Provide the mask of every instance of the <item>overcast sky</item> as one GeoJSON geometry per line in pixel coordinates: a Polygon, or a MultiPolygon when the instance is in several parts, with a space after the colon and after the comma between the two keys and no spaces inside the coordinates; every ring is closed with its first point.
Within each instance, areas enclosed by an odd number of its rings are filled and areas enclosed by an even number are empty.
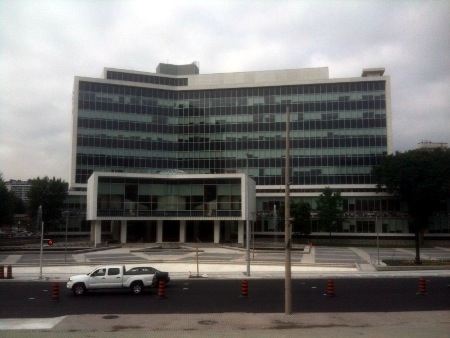
{"type": "Polygon", "coordinates": [[[395,150],[403,151],[413,149],[423,140],[450,143],[450,1],[279,1],[219,1],[138,1],[0,0],[0,172],[5,180],[53,176],[69,182],[72,92],[74,76],[100,77],[104,67],[154,72],[160,62],[183,64],[199,61],[201,74],[246,71],[271,70],[328,66],[331,78],[360,76],[363,68],[384,67],[391,78],[394,145],[395,150]]]}

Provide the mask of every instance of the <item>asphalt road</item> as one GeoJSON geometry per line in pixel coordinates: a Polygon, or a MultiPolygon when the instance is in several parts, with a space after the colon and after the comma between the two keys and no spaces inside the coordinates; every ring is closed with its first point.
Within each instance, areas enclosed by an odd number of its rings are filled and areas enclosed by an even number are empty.
{"type": "MultiPolygon", "coordinates": [[[[1,282],[0,287],[0,318],[47,318],[66,315],[93,314],[177,314],[240,312],[253,313],[284,313],[284,280],[250,280],[248,286],[248,297],[241,297],[241,289],[242,285],[240,280],[222,280],[190,279],[171,281],[164,291],[166,298],[158,298],[158,289],[151,289],[142,295],[131,294],[128,290],[100,291],[90,292],[80,297],[75,296],[65,288],[65,283],[59,283],[60,289],[59,301],[53,300],[54,291],[52,282],[1,282]]],[[[429,277],[426,284],[426,294],[417,294],[419,290],[419,282],[417,278],[390,278],[364,279],[354,278],[333,280],[335,297],[328,297],[329,285],[327,279],[292,280],[292,309],[294,313],[349,312],[445,311],[450,310],[450,282],[449,278],[429,277]]]]}

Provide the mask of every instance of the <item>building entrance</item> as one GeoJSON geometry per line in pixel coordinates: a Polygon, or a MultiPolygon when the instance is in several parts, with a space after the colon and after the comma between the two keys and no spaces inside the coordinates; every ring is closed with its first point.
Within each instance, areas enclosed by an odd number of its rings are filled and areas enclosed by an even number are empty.
{"type": "Polygon", "coordinates": [[[210,243],[214,242],[214,221],[188,221],[186,224],[186,242],[198,242],[210,243]]]}
{"type": "Polygon", "coordinates": [[[142,242],[151,243],[156,242],[156,222],[152,221],[127,221],[127,242],[142,242]]]}
{"type": "Polygon", "coordinates": [[[180,222],[178,221],[163,221],[163,242],[179,242],[180,234],[180,222]]]}

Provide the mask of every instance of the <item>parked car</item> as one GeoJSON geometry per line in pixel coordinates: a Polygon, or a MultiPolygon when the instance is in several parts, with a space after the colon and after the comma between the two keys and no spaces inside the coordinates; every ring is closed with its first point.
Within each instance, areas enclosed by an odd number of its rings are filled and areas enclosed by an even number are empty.
{"type": "Polygon", "coordinates": [[[124,265],[107,265],[96,267],[94,270],[87,274],[71,276],[67,284],[67,288],[71,290],[77,296],[82,295],[89,290],[112,289],[117,289],[128,288],[135,294],[141,294],[146,287],[153,287],[158,285],[160,280],[161,280],[167,283],[171,280],[167,272],[163,272],[151,267],[132,267],[128,271],[124,265]]]}

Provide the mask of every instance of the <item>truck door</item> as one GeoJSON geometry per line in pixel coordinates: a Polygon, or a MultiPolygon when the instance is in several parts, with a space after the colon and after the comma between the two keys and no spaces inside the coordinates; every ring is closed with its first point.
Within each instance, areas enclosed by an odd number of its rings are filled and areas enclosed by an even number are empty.
{"type": "Polygon", "coordinates": [[[122,275],[119,267],[112,267],[110,269],[109,267],[105,278],[105,286],[103,287],[110,288],[121,288],[122,286],[122,275]]]}
{"type": "Polygon", "coordinates": [[[99,268],[91,273],[89,277],[89,288],[93,288],[93,289],[97,288],[101,288],[104,287],[106,275],[106,268],[99,268]]]}

